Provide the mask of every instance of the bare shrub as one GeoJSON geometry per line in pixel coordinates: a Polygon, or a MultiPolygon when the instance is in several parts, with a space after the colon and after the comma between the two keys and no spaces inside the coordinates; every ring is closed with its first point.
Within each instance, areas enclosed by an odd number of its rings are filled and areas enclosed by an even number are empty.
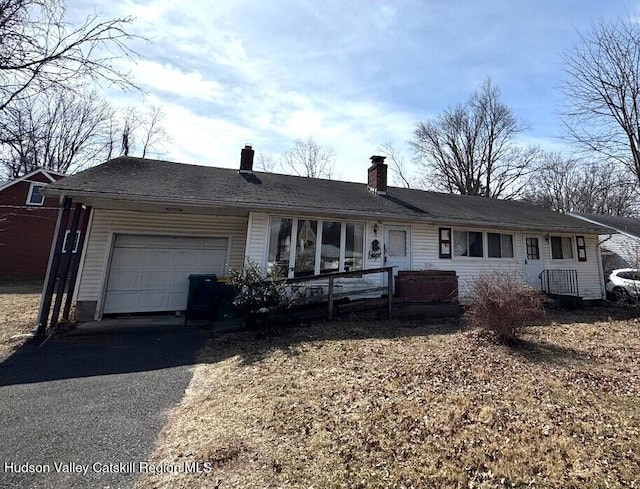
{"type": "Polygon", "coordinates": [[[464,316],[469,326],[473,328],[479,328],[490,333],[498,342],[508,344],[516,341],[521,328],[531,322],[544,316],[544,296],[540,291],[523,282],[519,276],[509,273],[492,272],[494,273],[484,274],[475,279],[471,287],[471,301],[468,305],[464,316]]]}

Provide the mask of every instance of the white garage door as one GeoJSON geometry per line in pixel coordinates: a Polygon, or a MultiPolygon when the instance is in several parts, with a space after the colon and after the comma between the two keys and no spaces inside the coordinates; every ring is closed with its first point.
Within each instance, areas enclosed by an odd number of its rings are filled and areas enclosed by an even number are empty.
{"type": "Polygon", "coordinates": [[[227,238],[205,238],[116,235],[105,300],[104,313],[130,313],[186,310],[189,274],[209,274],[214,273],[220,276],[224,273],[227,244],[227,238]]]}

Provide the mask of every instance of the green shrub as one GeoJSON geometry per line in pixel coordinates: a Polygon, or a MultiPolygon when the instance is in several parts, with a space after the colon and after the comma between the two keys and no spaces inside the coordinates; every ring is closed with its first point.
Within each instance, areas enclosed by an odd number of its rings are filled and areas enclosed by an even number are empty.
{"type": "Polygon", "coordinates": [[[521,278],[515,274],[494,272],[489,274],[484,274],[475,279],[471,287],[470,302],[466,308],[464,317],[470,327],[483,329],[494,337],[497,342],[509,344],[515,342],[523,326],[528,324],[532,321],[544,317],[544,295],[538,290],[523,282],[521,278]]]}

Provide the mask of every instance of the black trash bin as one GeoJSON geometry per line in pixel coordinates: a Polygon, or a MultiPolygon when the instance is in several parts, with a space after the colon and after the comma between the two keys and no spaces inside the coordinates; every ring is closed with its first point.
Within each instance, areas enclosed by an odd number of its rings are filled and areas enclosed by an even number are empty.
{"type": "Polygon", "coordinates": [[[206,319],[210,325],[216,319],[217,313],[218,289],[217,276],[214,274],[193,274],[188,276],[189,282],[189,291],[188,295],[187,308],[185,312],[185,327],[188,321],[196,319],[206,319]]]}

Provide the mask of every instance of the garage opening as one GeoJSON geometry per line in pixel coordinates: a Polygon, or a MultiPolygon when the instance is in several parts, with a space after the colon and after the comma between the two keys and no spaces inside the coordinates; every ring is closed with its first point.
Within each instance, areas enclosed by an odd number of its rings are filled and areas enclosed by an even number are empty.
{"type": "Polygon", "coordinates": [[[110,268],[103,313],[108,314],[156,313],[182,311],[186,309],[190,274],[215,274],[221,277],[224,273],[227,254],[228,242],[227,238],[215,238],[133,235],[116,235],[110,268]]]}

